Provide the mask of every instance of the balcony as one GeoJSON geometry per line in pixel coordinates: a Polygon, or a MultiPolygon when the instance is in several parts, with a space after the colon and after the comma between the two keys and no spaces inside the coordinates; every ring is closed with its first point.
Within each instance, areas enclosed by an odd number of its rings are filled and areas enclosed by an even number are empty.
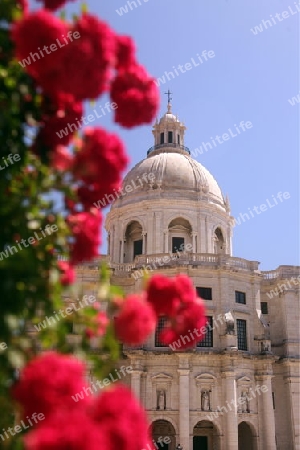
{"type": "Polygon", "coordinates": [[[110,268],[117,272],[129,273],[134,270],[143,269],[154,270],[168,266],[187,266],[200,267],[224,268],[229,270],[242,271],[249,271],[251,272],[258,271],[258,261],[250,261],[239,258],[232,257],[228,255],[188,253],[159,253],[161,254],[149,255],[140,255],[136,257],[132,263],[109,263],[110,268]]]}
{"type": "Polygon", "coordinates": [[[266,280],[271,280],[279,278],[280,279],[288,278],[292,278],[292,277],[296,278],[300,276],[300,267],[298,266],[289,266],[285,265],[283,266],[279,266],[278,269],[270,271],[262,271],[263,278],[266,280]]]}

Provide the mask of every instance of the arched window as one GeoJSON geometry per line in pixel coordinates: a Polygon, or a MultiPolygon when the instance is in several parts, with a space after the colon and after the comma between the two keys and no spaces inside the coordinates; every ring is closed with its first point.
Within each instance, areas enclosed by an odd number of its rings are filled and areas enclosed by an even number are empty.
{"type": "Polygon", "coordinates": [[[169,238],[169,250],[173,253],[181,252],[185,251],[186,245],[192,243],[191,238],[192,228],[189,222],[185,219],[180,217],[171,221],[168,228],[169,238]]]}
{"type": "Polygon", "coordinates": [[[141,224],[137,221],[133,221],[127,226],[125,235],[124,254],[124,262],[133,262],[134,258],[139,255],[143,254],[144,249],[143,248],[142,228],[141,224]]]}
{"type": "Polygon", "coordinates": [[[213,240],[214,238],[214,253],[219,254],[225,253],[225,241],[221,230],[219,227],[215,229],[213,240]]]}

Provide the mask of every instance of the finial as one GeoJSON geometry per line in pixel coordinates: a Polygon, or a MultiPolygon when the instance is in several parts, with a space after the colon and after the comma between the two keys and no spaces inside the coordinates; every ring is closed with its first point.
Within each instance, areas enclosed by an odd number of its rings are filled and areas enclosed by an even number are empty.
{"type": "Polygon", "coordinates": [[[168,95],[168,106],[167,104],[168,111],[166,112],[171,113],[171,102],[172,98],[171,96],[172,94],[170,90],[168,88],[168,91],[164,93],[167,95],[168,95]]]}

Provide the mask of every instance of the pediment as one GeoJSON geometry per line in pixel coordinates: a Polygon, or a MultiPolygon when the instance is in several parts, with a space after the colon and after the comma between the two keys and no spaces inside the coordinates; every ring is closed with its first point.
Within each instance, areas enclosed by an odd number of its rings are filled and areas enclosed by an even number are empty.
{"type": "Polygon", "coordinates": [[[247,384],[251,383],[251,379],[250,378],[246,376],[243,376],[239,378],[235,381],[239,384],[247,384]]]}
{"type": "Polygon", "coordinates": [[[197,375],[195,378],[196,381],[215,381],[216,379],[216,377],[209,373],[204,373],[197,375]]]}
{"type": "Polygon", "coordinates": [[[158,373],[160,374],[157,374],[151,377],[151,380],[154,381],[158,381],[162,382],[164,381],[168,382],[172,381],[173,377],[167,374],[163,373],[158,373]]]}

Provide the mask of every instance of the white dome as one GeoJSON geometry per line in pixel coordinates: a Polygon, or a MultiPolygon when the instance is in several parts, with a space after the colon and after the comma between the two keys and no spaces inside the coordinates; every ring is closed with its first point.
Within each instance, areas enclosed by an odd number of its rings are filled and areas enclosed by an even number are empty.
{"type": "MultiPolygon", "coordinates": [[[[158,189],[161,194],[161,198],[184,198],[185,196],[190,200],[199,198],[199,195],[206,197],[209,202],[217,205],[225,209],[225,202],[221,190],[216,181],[209,171],[198,162],[191,157],[186,151],[173,148],[170,149],[166,148],[164,150],[152,151],[147,158],[138,163],[135,167],[131,169],[124,179],[123,184],[124,189],[133,182],[137,183],[139,179],[143,181],[143,185],[126,194],[124,198],[125,203],[131,203],[130,198],[135,201],[140,201],[145,198],[145,195],[158,189]],[[145,175],[152,173],[155,177],[153,183],[145,183],[145,175]]],[[[116,201],[114,206],[118,205],[120,201],[116,201]]]]}
{"type": "Polygon", "coordinates": [[[168,122],[176,122],[180,123],[180,122],[176,116],[173,114],[171,113],[167,113],[161,118],[159,123],[162,124],[162,123],[167,121],[168,122]]]}

